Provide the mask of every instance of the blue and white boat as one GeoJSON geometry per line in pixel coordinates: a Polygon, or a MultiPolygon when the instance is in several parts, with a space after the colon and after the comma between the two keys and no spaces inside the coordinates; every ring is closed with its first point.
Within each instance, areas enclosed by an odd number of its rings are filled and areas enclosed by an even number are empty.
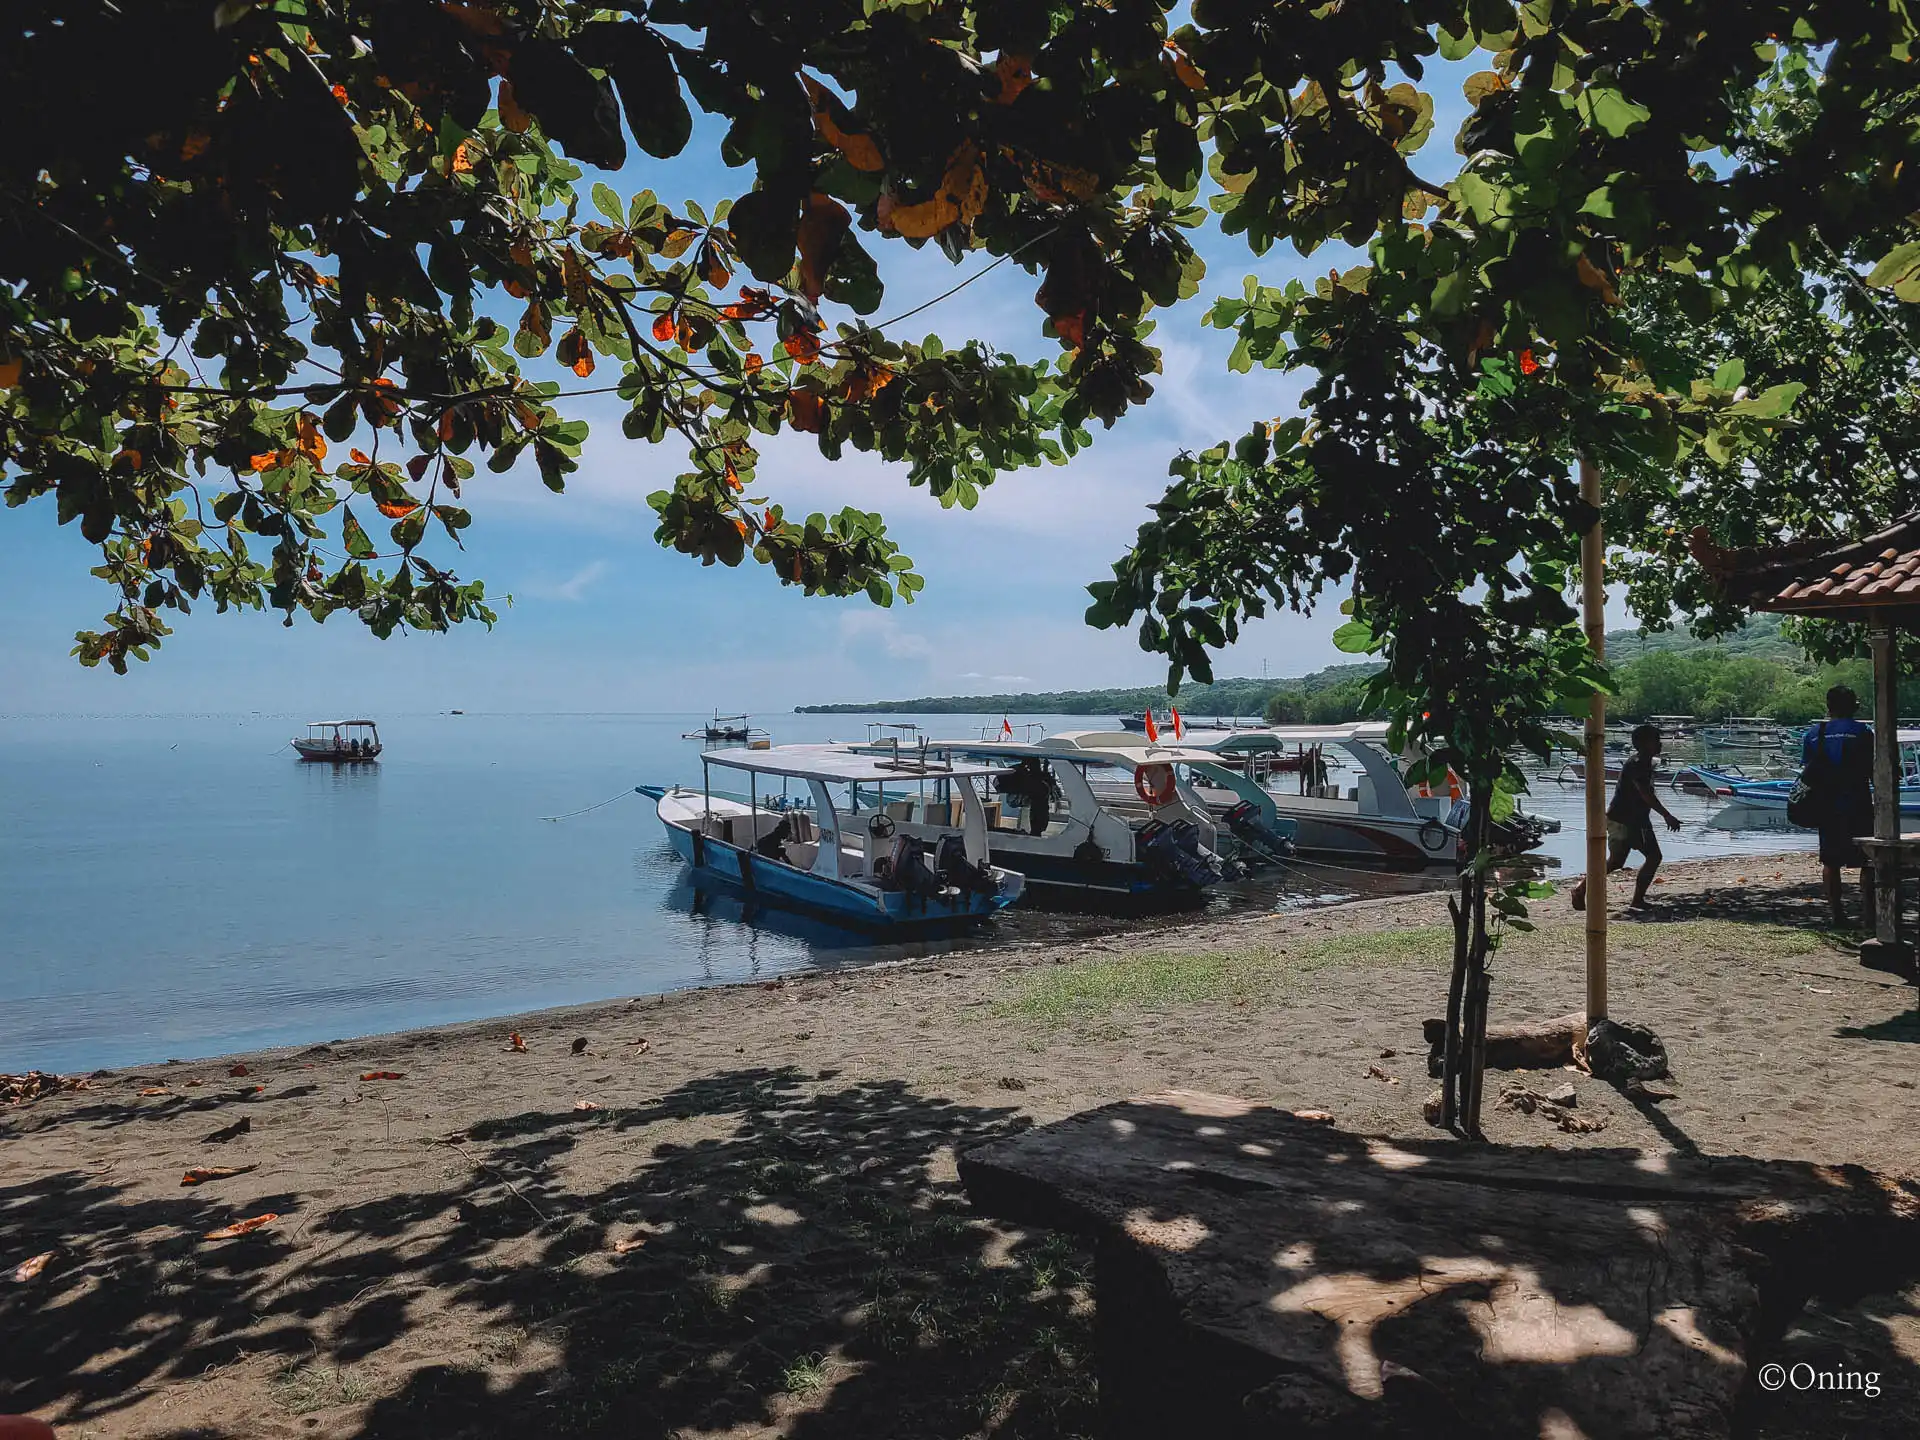
{"type": "Polygon", "coordinates": [[[703,787],[639,787],[653,798],[674,850],[698,872],[731,885],[761,904],[780,905],[833,918],[843,924],[894,931],[936,928],[980,920],[1020,898],[1024,876],[991,864],[985,812],[972,778],[990,773],[985,767],[921,757],[860,754],[845,746],[795,745],[761,749],[720,749],[703,753],[703,787]],[[917,801],[925,814],[944,816],[947,822],[904,832],[898,806],[917,801]],[[746,797],[714,791],[715,768],[744,782],[746,797]]]}

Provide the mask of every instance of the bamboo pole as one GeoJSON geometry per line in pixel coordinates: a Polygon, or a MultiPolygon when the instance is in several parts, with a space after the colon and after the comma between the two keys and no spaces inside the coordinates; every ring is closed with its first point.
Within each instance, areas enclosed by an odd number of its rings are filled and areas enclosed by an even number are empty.
{"type": "MultiPolygon", "coordinates": [[[[1588,1025],[1607,1018],[1607,926],[1605,724],[1604,695],[1593,695],[1585,725],[1586,899],[1585,913],[1586,1013],[1588,1025]]],[[[1604,661],[1605,635],[1604,547],[1601,521],[1597,517],[1581,543],[1582,604],[1585,633],[1596,658],[1604,661]]],[[[1581,497],[1598,511],[1601,501],[1599,468],[1584,455],[1578,460],[1581,497]]]]}

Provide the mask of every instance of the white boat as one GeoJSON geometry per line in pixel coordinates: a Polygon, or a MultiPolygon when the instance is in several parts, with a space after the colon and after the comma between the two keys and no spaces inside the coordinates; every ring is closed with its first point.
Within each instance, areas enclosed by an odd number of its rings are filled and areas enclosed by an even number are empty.
{"type": "MultiPolygon", "coordinates": [[[[1022,872],[1030,886],[1061,896],[1094,897],[1145,904],[1186,902],[1221,880],[1238,877],[1248,860],[1278,860],[1291,853],[1291,827],[1269,814],[1256,825],[1244,814],[1231,826],[1173,768],[1210,773],[1240,796],[1246,811],[1257,812],[1268,798],[1256,783],[1217,764],[1210,752],[1147,743],[1141,735],[1105,732],[1071,732],[1035,741],[925,740],[920,752],[994,767],[984,804],[992,862],[1022,872]],[[1126,805],[1104,802],[1093,789],[1101,775],[1131,795],[1126,805]],[[1118,743],[1091,745],[1080,743],[1093,733],[1118,743]]],[[[919,834],[918,824],[910,802],[896,802],[906,834],[919,834]]],[[[892,741],[863,749],[893,754],[892,741]]]]}
{"type": "Polygon", "coordinates": [[[1788,734],[1783,726],[1765,717],[1730,717],[1722,723],[1701,728],[1697,735],[1706,746],[1721,749],[1756,750],[1771,750],[1780,746],[1788,734]]]}
{"type": "Polygon", "coordinates": [[[376,760],[383,750],[375,721],[362,719],[309,722],[307,736],[292,739],[290,743],[303,761],[342,764],[370,763],[376,760]]]}
{"type": "MultiPolygon", "coordinates": [[[[1383,722],[1359,722],[1329,726],[1275,726],[1234,732],[1216,741],[1189,734],[1187,745],[1212,752],[1216,760],[1242,759],[1258,774],[1258,758],[1265,753],[1276,780],[1265,788],[1277,819],[1294,824],[1293,843],[1302,854],[1397,865],[1452,865],[1460,858],[1462,832],[1457,821],[1460,797],[1448,789],[1438,793],[1410,792],[1385,747],[1389,727],[1383,722]],[[1290,773],[1280,773],[1273,760],[1291,756],[1290,773]]],[[[1502,849],[1518,852],[1533,848],[1544,834],[1558,828],[1557,822],[1517,812],[1496,838],[1502,849]]],[[[1239,803],[1235,793],[1212,790],[1204,774],[1196,776],[1196,788],[1217,815],[1239,803]]]]}
{"type": "Polygon", "coordinates": [[[981,919],[1019,898],[1025,878],[990,862],[985,813],[971,779],[991,773],[980,765],[922,763],[859,753],[845,746],[795,745],[766,749],[721,749],[703,753],[703,788],[639,787],[653,798],[674,850],[699,872],[736,886],[756,901],[824,914],[845,924],[894,930],[929,928],[981,919]],[[948,821],[907,832],[897,807],[903,800],[948,821]],[[715,768],[744,780],[746,799],[713,791],[715,768]],[[805,798],[791,794],[796,781],[805,798]]]}

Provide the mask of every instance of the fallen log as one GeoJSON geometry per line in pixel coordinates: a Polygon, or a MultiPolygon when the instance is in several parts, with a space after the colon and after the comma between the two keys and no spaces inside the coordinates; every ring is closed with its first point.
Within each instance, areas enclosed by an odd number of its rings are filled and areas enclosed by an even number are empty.
{"type": "MultiPolygon", "coordinates": [[[[1585,1048],[1587,1030],[1585,1012],[1574,1012],[1553,1019],[1501,1027],[1488,1026],[1484,1059],[1487,1067],[1507,1070],[1553,1068],[1581,1062],[1585,1048]]],[[[1439,1019],[1426,1019],[1422,1030],[1430,1049],[1428,1064],[1431,1077],[1442,1075],[1446,1021],[1439,1019]]]]}

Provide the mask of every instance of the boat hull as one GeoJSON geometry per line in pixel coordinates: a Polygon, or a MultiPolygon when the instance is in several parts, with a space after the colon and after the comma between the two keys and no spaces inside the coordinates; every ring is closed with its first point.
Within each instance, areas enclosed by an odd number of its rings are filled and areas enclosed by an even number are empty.
{"type": "Polygon", "coordinates": [[[764,904],[776,905],[830,918],[848,926],[894,932],[962,926],[982,921],[1019,897],[1018,884],[991,895],[923,896],[900,891],[880,891],[804,871],[662,818],[673,851],[701,875],[728,885],[764,904]]]}
{"type": "Polygon", "coordinates": [[[295,739],[292,743],[300,760],[313,763],[350,764],[376,762],[381,752],[381,746],[357,753],[343,753],[324,747],[308,748],[304,742],[295,739]]]}
{"type": "Polygon", "coordinates": [[[1084,860],[1077,857],[1006,846],[995,837],[990,849],[992,864],[1023,874],[1029,886],[1054,892],[1056,898],[1069,891],[1102,896],[1147,901],[1161,898],[1171,903],[1188,903],[1200,894],[1202,888],[1141,863],[1109,860],[1084,860]]]}

